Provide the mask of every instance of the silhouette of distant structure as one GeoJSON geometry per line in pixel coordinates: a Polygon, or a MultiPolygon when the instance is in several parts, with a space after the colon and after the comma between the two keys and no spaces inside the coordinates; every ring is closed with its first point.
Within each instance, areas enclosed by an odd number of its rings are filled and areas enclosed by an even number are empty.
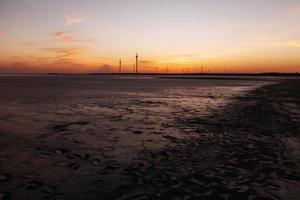
{"type": "Polygon", "coordinates": [[[120,57],[119,62],[119,73],[123,72],[122,71],[122,61],[120,57]]]}
{"type": "Polygon", "coordinates": [[[138,64],[138,60],[139,56],[138,58],[138,53],[136,53],[136,65],[135,70],[136,68],[136,73],[137,75],[139,71],[138,66],[139,68],[138,64]]]}

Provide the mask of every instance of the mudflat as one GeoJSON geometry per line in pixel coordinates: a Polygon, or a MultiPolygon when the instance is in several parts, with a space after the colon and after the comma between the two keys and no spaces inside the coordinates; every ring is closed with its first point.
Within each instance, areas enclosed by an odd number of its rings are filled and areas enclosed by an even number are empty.
{"type": "Polygon", "coordinates": [[[160,79],[153,77],[113,77],[83,76],[78,77],[46,76],[42,77],[0,77],[0,199],[154,199],[300,199],[300,79],[291,79],[230,80],[216,79],[203,80],[183,79],[160,79]]]}

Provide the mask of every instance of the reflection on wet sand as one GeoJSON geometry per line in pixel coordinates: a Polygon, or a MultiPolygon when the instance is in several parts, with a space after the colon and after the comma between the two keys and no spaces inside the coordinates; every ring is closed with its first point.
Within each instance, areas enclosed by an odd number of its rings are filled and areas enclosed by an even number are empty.
{"type": "MultiPolygon", "coordinates": [[[[1,77],[0,119],[1,137],[0,156],[1,168],[0,181],[2,198],[19,199],[185,199],[230,199],[234,197],[245,199],[254,199],[260,195],[269,198],[277,198],[272,194],[266,194],[266,187],[276,190],[278,186],[268,179],[279,175],[270,173],[260,174],[270,169],[265,168],[253,174],[249,173],[259,163],[266,162],[273,166],[283,159],[284,147],[280,142],[282,138],[261,132],[253,134],[256,130],[250,126],[262,126],[263,119],[274,120],[268,114],[273,108],[266,108],[265,113],[255,119],[249,117],[267,104],[258,105],[253,90],[274,83],[269,81],[229,80],[187,80],[146,78],[140,79],[89,76],[67,77],[45,76],[47,77],[1,77]],[[265,152],[261,158],[257,156],[261,151],[265,152]],[[254,174],[259,180],[252,180],[254,174]],[[272,155],[277,152],[281,155],[272,155]]],[[[288,176],[288,164],[284,164],[284,169],[288,176]]]]}

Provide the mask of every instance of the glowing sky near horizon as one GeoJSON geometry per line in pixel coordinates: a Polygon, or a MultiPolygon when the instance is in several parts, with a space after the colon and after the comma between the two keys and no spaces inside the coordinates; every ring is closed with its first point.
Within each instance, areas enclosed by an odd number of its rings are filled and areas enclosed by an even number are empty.
{"type": "Polygon", "coordinates": [[[163,73],[168,68],[170,72],[186,72],[187,68],[192,72],[198,72],[203,65],[205,70],[212,72],[265,72],[269,71],[288,72],[300,72],[300,0],[150,0],[0,0],[0,73],[64,72],[79,73],[106,72],[117,72],[119,56],[123,62],[123,71],[131,72],[133,67],[135,52],[139,51],[141,71],[146,72],[155,72],[157,67],[163,73]]]}

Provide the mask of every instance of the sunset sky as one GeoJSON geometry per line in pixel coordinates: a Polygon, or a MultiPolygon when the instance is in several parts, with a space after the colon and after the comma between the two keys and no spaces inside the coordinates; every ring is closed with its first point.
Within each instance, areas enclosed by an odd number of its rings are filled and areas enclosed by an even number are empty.
{"type": "Polygon", "coordinates": [[[155,72],[157,66],[160,72],[166,72],[167,67],[172,72],[185,72],[188,68],[190,72],[197,72],[202,65],[205,71],[216,72],[267,72],[271,71],[286,72],[300,72],[300,0],[156,0],[0,0],[0,73],[37,73],[58,72],[77,73],[116,72],[118,68],[118,59],[122,58],[124,71],[131,72],[134,64],[135,53],[139,52],[141,72],[155,72]]]}

